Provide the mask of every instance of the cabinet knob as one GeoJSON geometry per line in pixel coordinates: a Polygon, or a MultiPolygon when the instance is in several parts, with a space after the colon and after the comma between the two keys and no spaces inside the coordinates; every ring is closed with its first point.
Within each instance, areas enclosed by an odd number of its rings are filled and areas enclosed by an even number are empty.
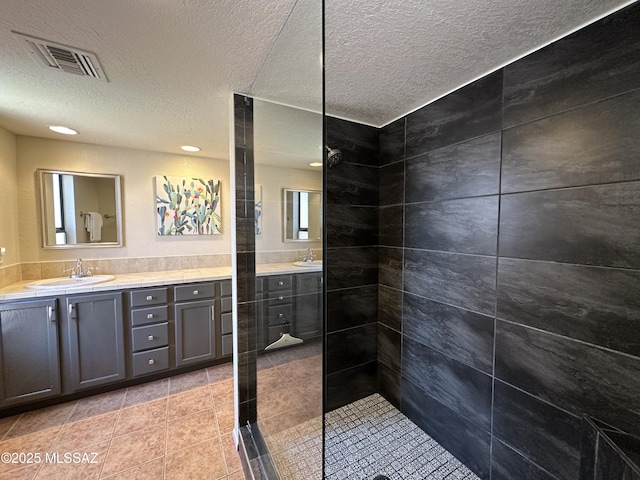
{"type": "Polygon", "coordinates": [[[147,297],[146,295],[146,300],[149,301],[153,300],[153,296],[152,295],[148,295],[147,297]]]}
{"type": "Polygon", "coordinates": [[[154,340],[154,336],[152,335],[150,335],[147,337],[149,341],[153,341],[154,340]]]}
{"type": "Polygon", "coordinates": [[[199,293],[199,292],[197,289],[193,291],[193,295],[198,295],[199,293]]]}
{"type": "Polygon", "coordinates": [[[153,359],[149,359],[148,363],[149,365],[153,365],[155,364],[155,360],[153,359]]]}
{"type": "Polygon", "coordinates": [[[285,298],[283,296],[279,296],[278,299],[279,300],[281,301],[285,298]]]}
{"type": "Polygon", "coordinates": [[[278,316],[279,318],[283,318],[284,316],[284,314],[283,313],[279,313],[278,316]]]}
{"type": "Polygon", "coordinates": [[[283,286],[284,284],[284,282],[283,281],[279,281],[278,284],[279,286],[283,286]]]}
{"type": "Polygon", "coordinates": [[[154,316],[154,314],[150,313],[148,314],[147,315],[147,319],[152,319],[154,316]]]}

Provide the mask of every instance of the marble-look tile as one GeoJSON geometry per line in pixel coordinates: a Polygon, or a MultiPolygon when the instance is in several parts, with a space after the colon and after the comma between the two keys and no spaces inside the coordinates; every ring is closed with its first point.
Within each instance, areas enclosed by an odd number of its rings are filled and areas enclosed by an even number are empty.
{"type": "Polygon", "coordinates": [[[334,374],[328,374],[326,378],[325,399],[325,412],[331,411],[363,398],[376,392],[377,390],[377,362],[375,360],[353,368],[346,369],[334,374]]]}
{"type": "Polygon", "coordinates": [[[424,251],[409,249],[404,250],[404,290],[411,293],[440,302],[460,307],[488,315],[493,315],[495,310],[495,291],[496,259],[489,257],[424,251]]]}
{"type": "Polygon", "coordinates": [[[379,284],[398,289],[402,289],[403,259],[403,248],[383,247],[378,248],[378,280],[379,284]]]}
{"type": "Polygon", "coordinates": [[[406,159],[411,157],[452,144],[500,130],[501,124],[502,89],[503,78],[502,69],[475,81],[436,101],[406,116],[406,159]]]}
{"type": "Polygon", "coordinates": [[[210,438],[216,438],[220,435],[215,411],[209,410],[178,418],[167,422],[166,452],[170,453],[200,442],[210,438]]]}
{"type": "Polygon", "coordinates": [[[498,270],[498,294],[497,313],[498,317],[633,355],[640,356],[640,331],[637,327],[640,321],[640,271],[571,265],[556,263],[500,258],[498,270]]]}
{"type": "Polygon", "coordinates": [[[494,436],[492,439],[492,462],[491,467],[492,480],[512,480],[516,479],[539,480],[556,480],[558,479],[532,463],[526,458],[517,452],[505,445],[494,436]]]}
{"type": "Polygon", "coordinates": [[[390,288],[383,285],[378,285],[378,321],[382,324],[394,329],[398,331],[402,331],[402,297],[403,295],[401,290],[390,288]]]}
{"type": "Polygon", "coordinates": [[[640,75],[640,39],[632,33],[640,30],[640,9],[636,4],[576,32],[505,67],[504,93],[504,120],[506,127],[519,124],[638,88],[637,79],[640,75]]]}
{"type": "Polygon", "coordinates": [[[326,339],[326,366],[328,374],[334,373],[366,363],[376,360],[377,330],[377,323],[378,322],[327,334],[326,339]]]}
{"type": "Polygon", "coordinates": [[[591,346],[569,339],[498,320],[496,335],[496,377],[502,380],[576,415],[588,414],[609,424],[640,432],[640,359],[591,346]]]}
{"type": "Polygon", "coordinates": [[[327,147],[341,149],[343,156],[342,163],[354,163],[378,167],[379,129],[374,127],[369,126],[346,120],[336,118],[327,116],[326,119],[326,137],[327,147]]]}
{"type": "Polygon", "coordinates": [[[379,202],[379,186],[378,167],[347,163],[344,162],[335,167],[327,170],[326,176],[327,180],[327,186],[325,194],[327,209],[327,222],[331,221],[333,215],[340,215],[340,205],[360,205],[377,206],[379,202]]]}
{"type": "Polygon", "coordinates": [[[325,264],[327,271],[327,279],[326,288],[329,290],[376,284],[378,283],[378,251],[377,247],[364,247],[332,248],[327,244],[325,264]]]}
{"type": "Polygon", "coordinates": [[[405,247],[454,252],[490,255],[495,255],[497,250],[498,196],[483,197],[438,201],[414,204],[406,204],[405,209],[405,247]]]}
{"type": "Polygon", "coordinates": [[[396,205],[401,204],[404,200],[404,184],[405,180],[404,176],[405,164],[404,162],[397,162],[392,164],[384,166],[379,169],[379,205],[382,206],[396,205]]]}
{"type": "Polygon", "coordinates": [[[580,456],[581,422],[579,417],[571,415],[553,406],[497,380],[494,387],[494,401],[493,432],[496,437],[547,471],[561,479],[572,480],[576,478],[579,472],[580,456]]]}
{"type": "Polygon", "coordinates": [[[138,480],[157,480],[164,477],[164,457],[161,457],[114,475],[109,477],[101,477],[107,480],[129,480],[133,479],[138,480]]]}
{"type": "Polygon", "coordinates": [[[391,123],[380,129],[379,134],[379,165],[382,166],[399,161],[404,159],[405,135],[405,128],[406,118],[404,117],[391,123]]]}
{"type": "Polygon", "coordinates": [[[403,247],[403,230],[404,208],[401,204],[396,206],[384,207],[379,207],[378,226],[378,241],[380,246],[388,246],[403,247]]]}
{"type": "Polygon", "coordinates": [[[377,361],[391,368],[397,372],[401,372],[402,344],[401,334],[397,331],[380,324],[378,326],[377,349],[377,361]]]}
{"type": "Polygon", "coordinates": [[[640,139],[637,133],[640,129],[640,118],[636,113],[640,107],[640,91],[631,93],[513,128],[504,130],[501,190],[505,193],[636,180],[640,179],[640,165],[636,160],[640,155],[640,139]]]}
{"type": "Polygon", "coordinates": [[[429,395],[459,414],[467,418],[483,429],[489,431],[491,422],[492,380],[490,376],[457,361],[435,350],[409,338],[405,337],[402,343],[402,375],[409,381],[423,390],[429,392],[429,395]]]}
{"type": "Polygon", "coordinates": [[[167,418],[167,399],[163,398],[150,402],[122,409],[120,412],[118,419],[113,435],[115,437],[153,426],[165,423],[167,418]]]}
{"type": "Polygon", "coordinates": [[[489,433],[429,396],[424,391],[403,378],[402,383],[402,412],[417,425],[449,452],[457,458],[483,480],[489,480],[490,462],[490,447],[491,437],[489,433]]]}
{"type": "Polygon", "coordinates": [[[233,379],[229,379],[224,381],[215,383],[210,386],[211,396],[212,394],[213,401],[216,406],[222,404],[227,403],[231,403],[233,400],[234,390],[234,386],[233,379]]]}
{"type": "Polygon", "coordinates": [[[114,412],[71,423],[66,424],[56,439],[53,447],[62,451],[80,451],[84,447],[104,442],[108,442],[112,437],[118,417],[118,412],[114,412]]]}
{"type": "Polygon", "coordinates": [[[403,332],[407,337],[440,351],[461,362],[490,374],[492,373],[493,363],[494,318],[436,302],[407,293],[403,298],[403,332]]]}
{"type": "Polygon", "coordinates": [[[377,321],[377,317],[378,289],[376,285],[352,288],[348,289],[331,291],[327,293],[327,332],[331,332],[369,323],[377,321]]]}
{"type": "Polygon", "coordinates": [[[640,181],[608,185],[505,195],[501,199],[499,252],[501,256],[593,265],[632,268],[640,268],[640,251],[637,246],[640,235],[640,181]]]}
{"type": "Polygon", "coordinates": [[[363,246],[377,245],[378,241],[378,211],[377,207],[369,206],[364,206],[342,205],[336,209],[336,215],[327,215],[328,221],[326,227],[327,243],[335,248],[340,247],[363,246]]]}
{"type": "Polygon", "coordinates": [[[166,418],[170,420],[182,416],[190,415],[195,412],[200,412],[212,408],[212,401],[211,392],[208,385],[169,396],[167,402],[167,409],[166,418]]]}
{"type": "Polygon", "coordinates": [[[438,149],[419,156],[406,161],[405,202],[411,203],[445,199],[492,195],[499,193],[501,142],[501,133],[493,133],[488,135],[438,149]]]}

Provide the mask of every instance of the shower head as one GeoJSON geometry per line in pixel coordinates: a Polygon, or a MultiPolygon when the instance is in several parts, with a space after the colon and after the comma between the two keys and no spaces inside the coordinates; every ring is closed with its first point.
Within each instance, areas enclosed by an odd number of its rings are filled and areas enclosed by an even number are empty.
{"type": "Polygon", "coordinates": [[[331,168],[339,164],[342,160],[342,152],[338,149],[333,149],[325,145],[327,152],[327,167],[331,168]]]}

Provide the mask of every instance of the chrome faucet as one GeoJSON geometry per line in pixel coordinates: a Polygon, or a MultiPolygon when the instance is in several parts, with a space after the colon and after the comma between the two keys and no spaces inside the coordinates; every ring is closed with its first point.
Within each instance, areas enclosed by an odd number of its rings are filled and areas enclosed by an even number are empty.
{"type": "Polygon", "coordinates": [[[88,267],[86,271],[84,270],[83,265],[82,259],[78,258],[76,261],[76,266],[70,269],[70,278],[77,278],[88,277],[93,275],[92,271],[95,270],[95,267],[88,267]]]}
{"type": "Polygon", "coordinates": [[[312,262],[315,257],[311,249],[308,249],[306,253],[307,254],[302,255],[302,261],[304,262],[308,262],[308,263],[312,262]]]}

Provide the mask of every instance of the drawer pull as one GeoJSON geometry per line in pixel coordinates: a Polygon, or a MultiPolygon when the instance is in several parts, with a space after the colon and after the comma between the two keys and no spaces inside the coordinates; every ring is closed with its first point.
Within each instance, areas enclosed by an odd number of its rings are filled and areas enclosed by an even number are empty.
{"type": "Polygon", "coordinates": [[[285,298],[283,296],[279,296],[278,299],[279,300],[281,301],[285,298]]]}
{"type": "Polygon", "coordinates": [[[149,341],[153,341],[154,340],[154,336],[152,335],[150,335],[147,337],[149,341]]]}
{"type": "Polygon", "coordinates": [[[283,286],[284,284],[284,282],[283,281],[279,281],[278,284],[279,286],[283,286]]]}
{"type": "Polygon", "coordinates": [[[149,359],[148,362],[149,365],[153,365],[155,364],[155,360],[153,359],[149,359]]]}
{"type": "Polygon", "coordinates": [[[148,314],[147,315],[147,319],[152,319],[154,316],[154,314],[150,313],[148,314]]]}
{"type": "Polygon", "coordinates": [[[193,294],[194,296],[199,295],[199,289],[198,291],[197,289],[193,291],[193,294]]]}
{"type": "Polygon", "coordinates": [[[152,295],[148,295],[147,297],[146,295],[146,300],[149,301],[153,300],[153,296],[152,295]]]}
{"type": "Polygon", "coordinates": [[[283,313],[279,313],[278,316],[278,318],[283,318],[284,316],[284,314],[283,313]]]}

